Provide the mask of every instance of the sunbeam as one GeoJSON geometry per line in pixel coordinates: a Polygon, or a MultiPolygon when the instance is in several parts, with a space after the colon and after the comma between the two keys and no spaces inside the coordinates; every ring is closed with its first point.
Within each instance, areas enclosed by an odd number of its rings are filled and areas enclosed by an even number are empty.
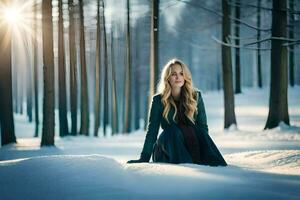
{"type": "Polygon", "coordinates": [[[33,24],[36,21],[35,18],[33,10],[37,3],[36,1],[32,0],[28,1],[10,1],[10,3],[0,3],[0,26],[5,26],[11,30],[11,36],[14,37],[17,42],[22,42],[23,39],[24,41],[24,34],[28,36],[33,39],[33,29],[32,31],[33,24]]]}

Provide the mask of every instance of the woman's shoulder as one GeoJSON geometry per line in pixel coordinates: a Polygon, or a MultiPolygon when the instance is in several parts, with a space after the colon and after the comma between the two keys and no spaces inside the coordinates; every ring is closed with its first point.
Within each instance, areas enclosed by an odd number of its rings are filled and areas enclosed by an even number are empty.
{"type": "Polygon", "coordinates": [[[163,107],[162,106],[162,100],[161,102],[162,97],[160,93],[157,93],[153,95],[152,98],[152,102],[153,106],[163,107]]]}
{"type": "Polygon", "coordinates": [[[162,102],[161,101],[162,97],[161,93],[157,93],[152,96],[152,101],[156,103],[162,102]]]}
{"type": "Polygon", "coordinates": [[[194,98],[197,100],[199,99],[200,96],[201,98],[201,93],[202,93],[200,89],[196,88],[194,88],[193,91],[194,98]]]}
{"type": "Polygon", "coordinates": [[[153,95],[152,98],[155,99],[161,99],[161,93],[157,93],[153,95]]]}
{"type": "Polygon", "coordinates": [[[197,88],[193,88],[193,90],[194,92],[200,94],[198,93],[202,93],[202,91],[201,90],[197,88]]]}

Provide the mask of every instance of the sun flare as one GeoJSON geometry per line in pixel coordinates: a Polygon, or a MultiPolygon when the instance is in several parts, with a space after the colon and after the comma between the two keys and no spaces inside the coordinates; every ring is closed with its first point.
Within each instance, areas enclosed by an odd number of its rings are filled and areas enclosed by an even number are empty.
{"type": "MultiPolygon", "coordinates": [[[[26,42],[33,38],[33,24],[36,23],[37,17],[36,19],[37,14],[34,13],[34,8],[40,4],[35,0],[11,0],[10,3],[4,3],[0,1],[0,28],[2,27],[3,28],[11,31],[10,33],[12,37],[18,44],[26,42]]],[[[37,37],[35,37],[35,40],[37,40],[37,37]]]]}
{"type": "Polygon", "coordinates": [[[21,15],[21,13],[17,8],[13,7],[9,7],[11,8],[7,8],[5,11],[5,20],[10,24],[16,24],[20,22],[22,18],[21,15]]]}

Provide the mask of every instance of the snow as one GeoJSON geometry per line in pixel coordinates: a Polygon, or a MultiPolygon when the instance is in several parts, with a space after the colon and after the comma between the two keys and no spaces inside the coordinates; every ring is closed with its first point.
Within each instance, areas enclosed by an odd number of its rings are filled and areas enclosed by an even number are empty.
{"type": "Polygon", "coordinates": [[[32,138],[34,131],[34,124],[27,123],[26,117],[22,115],[15,115],[16,126],[17,144],[7,145],[0,148],[0,199],[158,199],[295,199],[299,199],[300,191],[300,87],[289,88],[289,110],[291,126],[281,123],[279,127],[271,130],[263,131],[268,112],[268,88],[260,90],[245,88],[242,94],[236,95],[236,114],[238,126],[223,131],[223,92],[208,92],[203,94],[211,136],[229,165],[225,167],[214,167],[189,164],[175,164],[152,163],[126,164],[126,160],[138,158],[143,144],[145,132],[140,130],[128,135],[121,135],[95,138],[82,136],[75,137],[55,138],[56,147],[40,147],[40,138],[32,138]]]}

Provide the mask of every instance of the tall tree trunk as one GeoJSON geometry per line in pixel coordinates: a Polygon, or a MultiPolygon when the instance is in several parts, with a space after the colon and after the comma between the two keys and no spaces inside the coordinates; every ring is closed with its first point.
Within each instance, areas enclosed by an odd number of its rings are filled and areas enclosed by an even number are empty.
{"type": "MultiPolygon", "coordinates": [[[[25,42],[23,43],[27,45],[26,51],[27,53],[27,61],[26,61],[28,69],[27,67],[26,72],[27,74],[26,79],[26,108],[29,123],[30,122],[32,122],[32,74],[31,57],[29,47],[29,42],[27,43],[25,42]]],[[[26,40],[30,40],[31,39],[26,37],[26,40]]]]}
{"type": "MultiPolygon", "coordinates": [[[[12,143],[16,143],[16,138],[14,128],[13,108],[12,95],[12,68],[11,57],[11,27],[5,22],[0,18],[0,63],[0,103],[0,117],[1,145],[12,143]]],[[[9,1],[5,1],[2,3],[9,3],[9,1]]]]}
{"type": "Polygon", "coordinates": [[[116,85],[117,85],[116,81],[115,64],[114,47],[113,30],[111,33],[111,58],[112,76],[112,134],[118,133],[118,113],[117,96],[117,90],[116,85]]]}
{"type": "MultiPolygon", "coordinates": [[[[261,55],[260,46],[261,48],[259,41],[257,44],[257,67],[258,87],[261,88],[262,88],[262,80],[261,63],[261,55]]],[[[257,0],[257,27],[260,28],[261,14],[261,0],[257,0]]],[[[258,28],[257,33],[257,41],[261,40],[260,39],[260,31],[258,28]]]]}
{"type": "MultiPolygon", "coordinates": [[[[18,105],[19,107],[18,100],[18,71],[17,66],[19,66],[15,63],[13,57],[11,62],[12,68],[12,74],[15,74],[14,79],[12,79],[13,83],[12,88],[13,86],[13,111],[16,113],[20,112],[19,111],[18,105]]],[[[14,45],[15,41],[14,43],[14,39],[12,36],[11,41],[11,51],[15,48],[14,45]]]]}
{"type": "MultiPolygon", "coordinates": [[[[237,94],[241,93],[241,80],[240,63],[240,48],[236,48],[235,51],[235,93],[237,94]]],[[[240,32],[240,22],[237,20],[235,26],[235,37],[236,35],[235,44],[237,46],[239,46],[240,40],[239,42],[240,32]]],[[[235,13],[235,18],[238,19],[240,19],[240,0],[236,0],[235,13]]]]}
{"type": "Polygon", "coordinates": [[[98,132],[100,125],[100,110],[101,106],[100,101],[100,96],[101,90],[100,81],[101,61],[101,48],[100,50],[101,42],[101,37],[100,22],[101,24],[100,17],[100,0],[97,0],[97,19],[96,42],[96,58],[95,77],[95,96],[94,115],[95,117],[94,136],[98,136],[98,132]]]}
{"type": "Polygon", "coordinates": [[[130,29],[130,4],[129,0],[127,0],[127,21],[126,40],[126,62],[125,81],[125,118],[124,129],[124,133],[130,133],[131,131],[131,86],[131,63],[132,65],[131,58],[131,48],[130,29]]]}
{"type": "MultiPolygon", "coordinates": [[[[294,45],[290,45],[289,48],[289,78],[290,86],[292,86],[293,87],[295,83],[294,78],[294,68],[295,64],[294,55],[294,45]]],[[[294,0],[289,0],[289,32],[289,39],[294,39],[294,28],[295,24],[294,13],[294,0]]]]}
{"type": "MultiPolygon", "coordinates": [[[[158,47],[159,27],[159,5],[160,1],[158,0],[152,0],[152,4],[151,7],[152,11],[151,18],[151,29],[150,58],[150,84],[149,82],[150,87],[148,97],[148,108],[150,108],[151,101],[152,97],[156,92],[156,85],[158,81],[159,76],[158,72],[159,68],[158,63],[158,54],[159,56],[158,47]]],[[[144,128],[146,128],[146,122],[144,128]]],[[[145,117],[148,118],[148,117],[149,116],[145,117]]],[[[148,111],[147,114],[148,116],[148,111]]]]}
{"type": "Polygon", "coordinates": [[[140,32],[139,26],[139,22],[137,19],[135,30],[135,39],[136,37],[135,44],[135,77],[134,75],[135,80],[135,84],[134,88],[135,94],[134,93],[135,101],[135,117],[134,121],[135,127],[134,125],[135,130],[138,130],[140,127],[140,90],[141,86],[140,79],[140,55],[142,55],[138,52],[140,52],[139,43],[139,30],[140,32]]]}
{"type": "MultiPolygon", "coordinates": [[[[236,124],[236,120],[234,108],[234,99],[232,75],[232,71],[231,52],[230,47],[223,45],[222,46],[222,66],[223,76],[224,98],[224,107],[225,113],[224,124],[224,128],[229,128],[232,124],[236,124]]],[[[230,34],[230,21],[229,17],[230,15],[230,11],[229,6],[227,0],[222,0],[223,19],[222,20],[222,41],[225,42],[230,34]]]]}
{"type": "Polygon", "coordinates": [[[106,127],[108,124],[108,110],[109,106],[108,99],[108,61],[107,44],[106,26],[105,19],[105,14],[104,12],[105,8],[104,1],[102,0],[103,10],[103,25],[104,49],[104,108],[103,125],[103,133],[105,137],[106,135],[106,127]]]}
{"type": "MultiPolygon", "coordinates": [[[[270,89],[269,108],[269,112],[267,121],[264,129],[270,129],[278,126],[281,121],[289,125],[288,103],[287,99],[288,85],[287,58],[287,47],[283,45],[284,41],[282,40],[272,39],[271,44],[271,84],[270,89]]],[[[287,34],[286,25],[287,27],[287,2],[280,0],[273,0],[272,25],[272,37],[277,37],[286,38],[287,34]]]]}
{"type": "Polygon", "coordinates": [[[54,125],[55,121],[54,116],[55,97],[54,84],[54,64],[53,41],[53,35],[52,12],[52,5],[50,0],[42,0],[42,20],[43,52],[44,74],[44,87],[43,110],[43,122],[42,135],[41,146],[48,145],[54,145],[54,125]]]}
{"type": "Polygon", "coordinates": [[[24,96],[23,92],[25,88],[24,87],[24,78],[23,69],[19,70],[22,72],[19,75],[20,80],[18,81],[19,85],[18,87],[19,91],[19,105],[20,103],[19,108],[20,108],[19,112],[22,116],[23,112],[23,94],[24,96]]]}
{"type": "Polygon", "coordinates": [[[62,137],[69,134],[68,127],[67,114],[67,110],[66,89],[66,82],[65,55],[64,39],[63,22],[63,12],[62,7],[63,5],[62,0],[59,0],[58,5],[59,10],[58,27],[59,31],[58,38],[58,62],[59,74],[58,72],[59,80],[59,123],[60,127],[59,132],[60,136],[62,137]]]}
{"type": "Polygon", "coordinates": [[[83,4],[83,0],[79,0],[80,23],[80,52],[81,72],[81,123],[80,134],[85,135],[89,135],[89,115],[88,96],[87,77],[86,61],[85,46],[84,22],[83,4]]]}
{"type": "Polygon", "coordinates": [[[39,124],[39,110],[38,91],[38,48],[37,41],[38,43],[37,36],[37,22],[38,24],[37,17],[37,4],[35,1],[34,9],[34,13],[33,30],[33,52],[34,78],[34,93],[35,111],[35,132],[34,136],[37,137],[38,137],[39,124]]]}
{"type": "Polygon", "coordinates": [[[69,25],[69,43],[70,63],[70,97],[71,117],[71,135],[77,135],[77,62],[76,57],[77,59],[76,50],[75,36],[75,32],[74,23],[75,25],[74,18],[74,4],[73,0],[68,0],[69,10],[69,20],[70,24],[69,25]]]}

